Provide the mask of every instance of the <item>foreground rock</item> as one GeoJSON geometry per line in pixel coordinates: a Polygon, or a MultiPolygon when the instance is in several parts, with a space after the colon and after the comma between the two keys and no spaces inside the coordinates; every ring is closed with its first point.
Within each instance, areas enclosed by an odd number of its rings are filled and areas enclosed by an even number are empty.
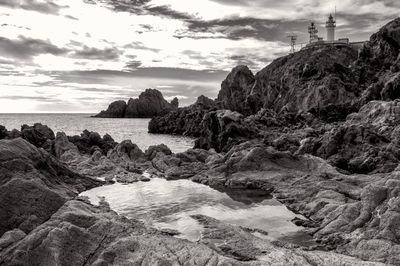
{"type": "Polygon", "coordinates": [[[397,220],[400,214],[396,204],[400,195],[400,177],[397,171],[389,175],[345,175],[341,174],[323,160],[309,155],[296,156],[286,152],[279,152],[260,143],[247,142],[234,147],[226,155],[215,160],[208,165],[208,169],[192,177],[192,180],[214,186],[226,186],[234,188],[258,188],[272,192],[287,206],[294,211],[302,214],[315,223],[316,227],[309,231],[324,249],[330,249],[366,260],[399,265],[400,261],[398,255],[400,249],[399,240],[400,235],[396,233],[399,226],[397,220]],[[377,249],[378,245],[386,248],[377,249]]]}
{"type": "Polygon", "coordinates": [[[94,117],[107,118],[151,118],[155,116],[165,115],[171,111],[176,110],[179,104],[177,98],[175,98],[169,103],[164,99],[162,93],[155,89],[148,89],[139,95],[139,98],[135,99],[129,99],[128,103],[122,101],[118,101],[111,103],[107,110],[101,112],[94,117]]]}
{"type": "Polygon", "coordinates": [[[51,155],[43,150],[37,148],[23,139],[19,138],[12,140],[0,140],[0,236],[9,230],[19,229],[26,233],[28,233],[36,227],[50,218],[52,214],[58,210],[66,201],[74,197],[79,193],[85,190],[92,188],[101,184],[101,183],[73,172],[51,155]]]}
{"type": "MultiPolygon", "coordinates": [[[[104,204],[99,207],[94,207],[84,202],[75,200],[68,202],[44,224],[37,228],[24,238],[0,253],[0,264],[5,265],[124,265],[177,265],[183,263],[187,265],[236,265],[234,260],[223,256],[204,245],[192,243],[184,240],[180,240],[145,227],[142,223],[119,216],[114,212],[109,210],[104,204]]],[[[254,262],[245,265],[260,265],[254,262]]]]}

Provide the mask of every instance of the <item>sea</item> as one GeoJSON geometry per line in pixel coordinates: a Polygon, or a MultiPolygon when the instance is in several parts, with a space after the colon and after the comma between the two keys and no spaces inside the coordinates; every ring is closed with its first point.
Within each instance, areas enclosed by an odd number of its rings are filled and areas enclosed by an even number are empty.
{"type": "Polygon", "coordinates": [[[151,119],[120,119],[92,118],[92,114],[0,114],[0,125],[4,126],[9,130],[16,129],[20,130],[23,124],[32,125],[35,123],[41,123],[48,126],[55,132],[65,132],[68,136],[79,135],[86,129],[90,131],[98,132],[102,136],[107,133],[112,136],[115,141],[120,142],[124,140],[130,140],[139,146],[144,152],[150,145],[166,144],[174,153],[183,152],[194,146],[194,139],[189,137],[155,134],[148,133],[148,124],[151,119]]]}

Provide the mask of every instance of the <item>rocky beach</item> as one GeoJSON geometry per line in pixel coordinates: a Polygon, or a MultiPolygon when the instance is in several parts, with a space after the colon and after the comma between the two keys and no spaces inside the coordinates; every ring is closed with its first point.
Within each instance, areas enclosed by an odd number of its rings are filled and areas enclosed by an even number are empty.
{"type": "Polygon", "coordinates": [[[136,101],[114,103],[99,117],[146,117],[138,109],[150,94],[158,101],[157,113],[147,112],[153,117],[149,124],[149,132],[196,137],[195,147],[181,153],[174,153],[164,144],[152,146],[143,152],[131,139],[118,143],[110,136],[84,130],[80,136],[68,136],[41,124],[23,125],[20,130],[0,127],[0,265],[328,265],[400,265],[400,60],[400,18],[385,24],[360,50],[347,46],[329,46],[312,47],[277,59],[255,75],[245,66],[236,66],[222,83],[220,92],[215,100],[202,96],[191,106],[178,108],[177,99],[168,104],[157,91],[147,91],[136,101]],[[255,234],[254,229],[228,223],[200,214],[191,217],[204,227],[200,240],[194,242],[174,236],[176,232],[159,230],[137,220],[118,215],[104,199],[94,206],[81,192],[116,182],[126,184],[150,181],[154,177],[170,180],[186,179],[212,187],[242,190],[262,190],[283,204],[291,211],[304,217],[291,220],[295,225],[300,226],[315,243],[307,247],[283,241],[272,241],[255,234]]]}

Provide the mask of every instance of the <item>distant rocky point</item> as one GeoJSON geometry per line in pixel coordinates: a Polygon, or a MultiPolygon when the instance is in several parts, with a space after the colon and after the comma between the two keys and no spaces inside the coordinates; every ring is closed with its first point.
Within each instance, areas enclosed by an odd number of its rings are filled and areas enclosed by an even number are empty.
{"type": "Polygon", "coordinates": [[[147,89],[139,95],[139,98],[135,99],[130,98],[128,103],[122,100],[113,102],[109,106],[107,110],[103,111],[93,117],[104,118],[151,118],[157,116],[164,115],[174,110],[178,109],[179,103],[178,99],[176,97],[170,102],[166,101],[163,96],[161,92],[155,89],[147,89]]]}

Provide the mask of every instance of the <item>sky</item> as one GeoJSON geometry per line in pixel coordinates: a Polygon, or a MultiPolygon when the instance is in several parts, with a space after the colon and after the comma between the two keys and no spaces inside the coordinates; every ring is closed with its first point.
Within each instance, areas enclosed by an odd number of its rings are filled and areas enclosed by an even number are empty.
{"type": "Polygon", "coordinates": [[[0,0],[0,113],[72,112],[79,113],[95,113],[106,108],[113,101],[134,98],[147,88],[155,88],[161,91],[168,101],[177,96],[181,106],[190,105],[202,94],[215,99],[222,81],[235,65],[247,65],[256,73],[276,58],[287,54],[290,49],[287,35],[294,34],[299,36],[298,43],[307,43],[307,27],[311,20],[316,21],[320,36],[325,37],[324,24],[329,14],[337,10],[337,37],[347,37],[354,41],[366,40],[383,25],[398,16],[400,9],[400,0],[342,0],[338,1],[316,0],[136,0],[0,0]]]}

